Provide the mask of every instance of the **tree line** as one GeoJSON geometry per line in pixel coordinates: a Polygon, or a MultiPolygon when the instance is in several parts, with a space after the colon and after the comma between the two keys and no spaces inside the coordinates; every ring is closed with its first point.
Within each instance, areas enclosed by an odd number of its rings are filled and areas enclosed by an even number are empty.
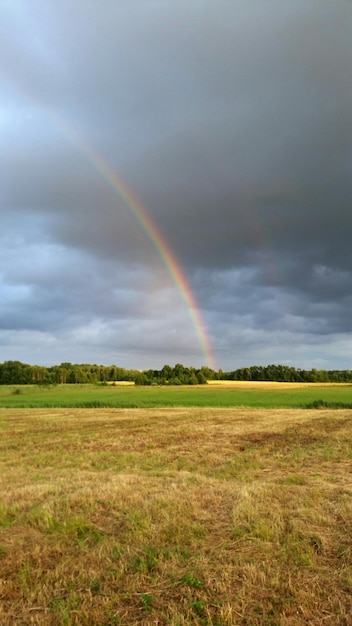
{"type": "Polygon", "coordinates": [[[128,369],[114,365],[107,366],[94,364],[74,364],[67,362],[49,367],[28,364],[17,361],[6,361],[0,365],[0,384],[40,384],[44,385],[53,384],[111,383],[121,381],[129,381],[138,385],[165,384],[173,385],[196,384],[205,384],[209,379],[217,377],[217,373],[207,367],[196,368],[192,367],[186,367],[181,364],[177,364],[173,367],[166,365],[160,370],[149,369],[143,371],[132,369],[128,369]]]}
{"type": "Polygon", "coordinates": [[[253,366],[238,369],[232,372],[223,373],[223,379],[229,380],[258,381],[297,382],[352,382],[352,370],[326,370],[314,368],[307,370],[284,365],[271,364],[266,366],[253,366]]]}
{"type": "Polygon", "coordinates": [[[114,365],[73,364],[66,362],[49,367],[26,364],[19,361],[5,361],[0,366],[0,384],[40,384],[44,385],[57,384],[78,384],[95,383],[106,384],[121,381],[129,381],[139,385],[185,385],[204,384],[209,380],[269,381],[286,382],[352,382],[352,370],[319,370],[314,368],[309,370],[299,369],[285,365],[254,366],[237,369],[231,372],[216,371],[206,366],[200,368],[186,367],[179,363],[174,366],[166,365],[160,370],[150,369],[141,371],[133,369],[128,369],[114,365]]]}

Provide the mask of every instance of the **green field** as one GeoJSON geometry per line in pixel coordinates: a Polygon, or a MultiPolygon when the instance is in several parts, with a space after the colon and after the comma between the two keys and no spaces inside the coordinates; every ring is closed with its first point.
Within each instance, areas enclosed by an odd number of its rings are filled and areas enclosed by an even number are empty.
{"type": "Polygon", "coordinates": [[[41,387],[36,385],[10,386],[0,386],[0,407],[18,408],[126,408],[171,407],[181,406],[188,407],[196,406],[201,407],[205,406],[232,407],[238,406],[278,408],[282,407],[305,408],[321,403],[329,407],[352,408],[352,384],[295,384],[261,383],[251,384],[232,383],[228,384],[194,386],[164,387],[155,386],[147,387],[111,385],[64,385],[41,387]]]}

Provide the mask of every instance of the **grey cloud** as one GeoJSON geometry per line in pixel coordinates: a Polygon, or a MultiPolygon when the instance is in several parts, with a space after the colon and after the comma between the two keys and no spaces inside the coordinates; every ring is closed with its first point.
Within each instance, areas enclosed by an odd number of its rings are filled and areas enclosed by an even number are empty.
{"type": "MultiPolygon", "coordinates": [[[[351,152],[352,141],[351,6],[346,2],[270,0],[266,3],[182,1],[172,5],[161,0],[106,3],[104,9],[91,0],[53,4],[33,0],[29,10],[25,2],[5,3],[0,10],[0,75],[3,80],[3,119],[0,155],[2,242],[0,253],[1,328],[15,331],[12,345],[33,351],[29,328],[62,356],[61,343],[67,339],[78,355],[101,354],[101,361],[123,354],[130,362],[151,358],[155,364],[165,360],[203,359],[189,316],[155,246],[118,192],[102,177],[93,156],[94,151],[135,191],[175,253],[199,302],[221,366],[241,365],[257,355],[263,360],[312,359],[316,364],[334,358],[340,363],[347,358],[339,342],[343,334],[347,346],[351,330],[350,307],[352,217],[351,152]]],[[[4,333],[8,354],[13,354],[8,330],[4,333]]]]}

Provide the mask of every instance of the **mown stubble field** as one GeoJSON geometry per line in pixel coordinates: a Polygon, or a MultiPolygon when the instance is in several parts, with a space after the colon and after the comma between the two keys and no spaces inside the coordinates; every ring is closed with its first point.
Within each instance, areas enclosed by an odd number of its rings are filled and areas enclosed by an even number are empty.
{"type": "Polygon", "coordinates": [[[352,410],[243,409],[239,408],[159,408],[153,409],[1,409],[0,422],[0,625],[21,625],[187,625],[352,625],[352,410]]]}

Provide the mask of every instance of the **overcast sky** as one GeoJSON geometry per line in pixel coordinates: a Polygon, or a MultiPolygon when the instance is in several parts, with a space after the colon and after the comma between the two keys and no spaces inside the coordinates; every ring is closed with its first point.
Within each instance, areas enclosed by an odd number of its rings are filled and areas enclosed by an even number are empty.
{"type": "Polygon", "coordinates": [[[246,365],[280,363],[306,368],[352,368],[352,2],[341,0],[123,0],[0,0],[0,362],[12,359],[49,366],[61,362],[116,364],[130,368],[160,368],[166,363],[200,366],[208,363],[229,371],[246,365]],[[192,315],[151,234],[105,174],[107,166],[137,198],[178,263],[200,309],[192,315]],[[201,317],[215,361],[199,340],[201,317]]]}

